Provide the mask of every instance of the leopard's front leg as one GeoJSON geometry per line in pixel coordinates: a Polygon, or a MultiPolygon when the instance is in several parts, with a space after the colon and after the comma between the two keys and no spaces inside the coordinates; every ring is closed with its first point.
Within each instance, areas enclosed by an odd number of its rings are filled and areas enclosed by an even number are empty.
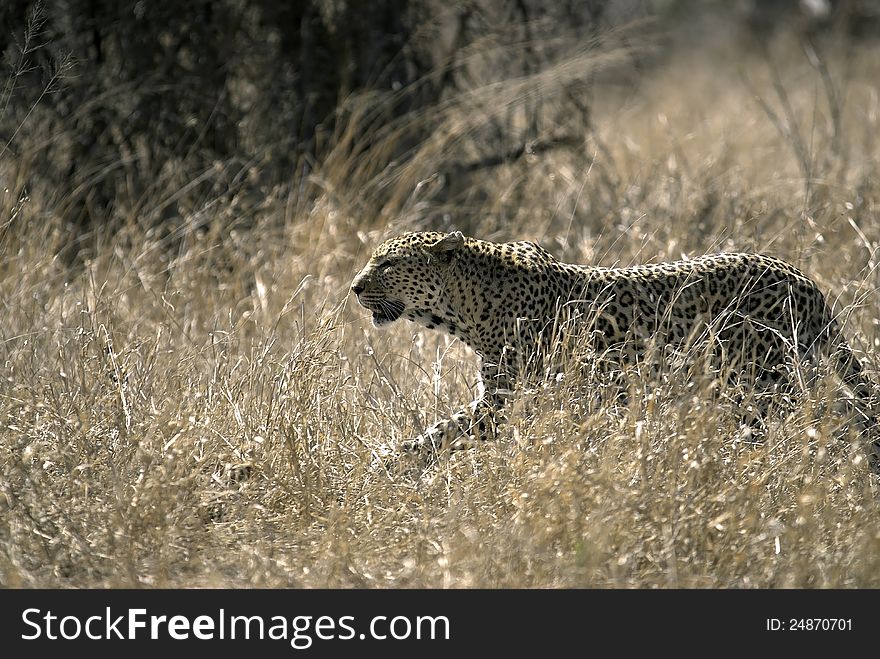
{"type": "Polygon", "coordinates": [[[443,419],[433,424],[417,437],[402,443],[400,451],[403,456],[414,457],[422,464],[430,462],[442,453],[471,448],[483,442],[495,438],[497,425],[501,419],[502,409],[510,393],[510,377],[500,377],[497,367],[485,364],[481,370],[481,396],[464,408],[460,410],[447,419],[443,419]]]}
{"type": "Polygon", "coordinates": [[[447,419],[443,419],[433,424],[417,437],[402,443],[401,452],[405,454],[419,455],[429,459],[444,451],[452,451],[470,448],[483,441],[495,438],[496,411],[492,401],[482,398],[473,402],[447,419]]]}

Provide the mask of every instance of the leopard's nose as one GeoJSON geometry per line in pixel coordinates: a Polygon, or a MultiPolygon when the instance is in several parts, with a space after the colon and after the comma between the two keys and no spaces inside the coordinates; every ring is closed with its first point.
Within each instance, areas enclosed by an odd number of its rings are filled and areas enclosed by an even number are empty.
{"type": "Polygon", "coordinates": [[[356,281],[352,283],[351,289],[356,295],[360,295],[364,290],[364,288],[363,284],[358,281],[356,281]]]}

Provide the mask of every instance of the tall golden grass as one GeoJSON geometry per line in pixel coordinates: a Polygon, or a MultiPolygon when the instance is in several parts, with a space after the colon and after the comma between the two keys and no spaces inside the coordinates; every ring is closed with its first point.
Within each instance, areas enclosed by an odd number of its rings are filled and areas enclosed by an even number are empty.
{"type": "MultiPolygon", "coordinates": [[[[628,400],[600,395],[604,382],[573,378],[517,395],[499,441],[456,454],[415,479],[386,473],[376,455],[465,403],[474,396],[477,358],[447,337],[402,323],[380,333],[348,292],[351,279],[381,239],[403,230],[456,228],[488,240],[534,239],[565,260],[605,265],[657,261],[724,250],[759,250],[791,260],[818,281],[845,322],[845,332],[876,381],[880,346],[877,251],[880,238],[879,51],[874,43],[830,44],[819,56],[834,85],[792,37],[778,37],[765,55],[729,40],[649,56],[650,70],[635,76],[628,47],[603,43],[549,62],[530,77],[478,83],[429,112],[386,120],[378,93],[347,100],[343,124],[309,179],[228,203],[223,197],[186,210],[171,230],[124,216],[112,235],[95,230],[74,238],[59,213],[65,194],[28,196],[28,160],[5,153],[0,161],[0,580],[3,586],[561,587],[859,587],[880,585],[879,487],[837,406],[838,388],[833,378],[820,378],[770,421],[764,444],[737,442],[738,418],[724,396],[683,366],[658,375],[627,373],[628,400]],[[540,103],[566,135],[566,145],[460,174],[454,162],[479,161],[485,124],[507,117],[512,131],[522,128],[526,103],[540,103]],[[562,99],[589,74],[589,113],[564,115],[562,99]],[[415,134],[420,138],[396,164],[382,158],[415,134]]],[[[171,204],[176,190],[155,190],[142,213],[171,204]]]]}

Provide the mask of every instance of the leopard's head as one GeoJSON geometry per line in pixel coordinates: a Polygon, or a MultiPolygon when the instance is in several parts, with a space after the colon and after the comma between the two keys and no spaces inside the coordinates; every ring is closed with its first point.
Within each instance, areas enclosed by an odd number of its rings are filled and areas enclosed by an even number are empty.
{"type": "Polygon", "coordinates": [[[468,239],[459,231],[450,233],[430,232],[407,233],[386,241],[377,248],[366,265],[353,280],[351,289],[357,296],[359,303],[372,312],[372,323],[377,327],[387,326],[402,317],[417,322],[425,322],[448,307],[445,289],[446,275],[458,252],[468,239]]]}

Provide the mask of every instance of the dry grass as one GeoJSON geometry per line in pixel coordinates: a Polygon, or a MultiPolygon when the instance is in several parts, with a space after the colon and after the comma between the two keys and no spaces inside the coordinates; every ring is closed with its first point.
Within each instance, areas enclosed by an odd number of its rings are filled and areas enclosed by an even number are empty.
{"type": "Polygon", "coordinates": [[[683,51],[655,68],[638,87],[614,85],[615,68],[597,81],[591,126],[580,125],[586,146],[524,158],[475,176],[460,197],[442,196],[429,176],[450,153],[466,153],[479,135],[475,108],[515,108],[535,92],[553,104],[553,73],[462,94],[433,119],[436,129],[399,168],[378,168],[355,148],[344,133],[312,180],[324,191],[310,204],[297,186],[267,191],[256,205],[207,202],[165,232],[128,220],[115,235],[83,235],[81,257],[70,257],[71,234],[55,213],[64,194],[21,200],[28,164],[7,154],[0,163],[0,304],[0,585],[13,586],[669,587],[880,587],[878,484],[834,412],[835,383],[824,378],[771,424],[765,445],[735,443],[737,417],[683,365],[660,378],[632,373],[629,403],[595,402],[602,383],[573,379],[519,396],[500,442],[454,456],[416,481],[388,475],[373,459],[377,448],[409,437],[472,398],[477,359],[462,345],[406,324],[378,333],[348,293],[349,281],[381,238],[404,229],[454,226],[488,239],[536,239],[566,260],[609,265],[661,260],[728,249],[766,251],[794,262],[815,277],[847,320],[846,332],[875,373],[880,345],[876,253],[880,238],[878,48],[854,44],[847,57],[829,50],[827,63],[842,103],[836,127],[821,76],[792,42],[776,41],[771,62],[740,50],[683,51]],[[803,152],[792,146],[800,134],[811,176],[805,181],[803,152]]]}

